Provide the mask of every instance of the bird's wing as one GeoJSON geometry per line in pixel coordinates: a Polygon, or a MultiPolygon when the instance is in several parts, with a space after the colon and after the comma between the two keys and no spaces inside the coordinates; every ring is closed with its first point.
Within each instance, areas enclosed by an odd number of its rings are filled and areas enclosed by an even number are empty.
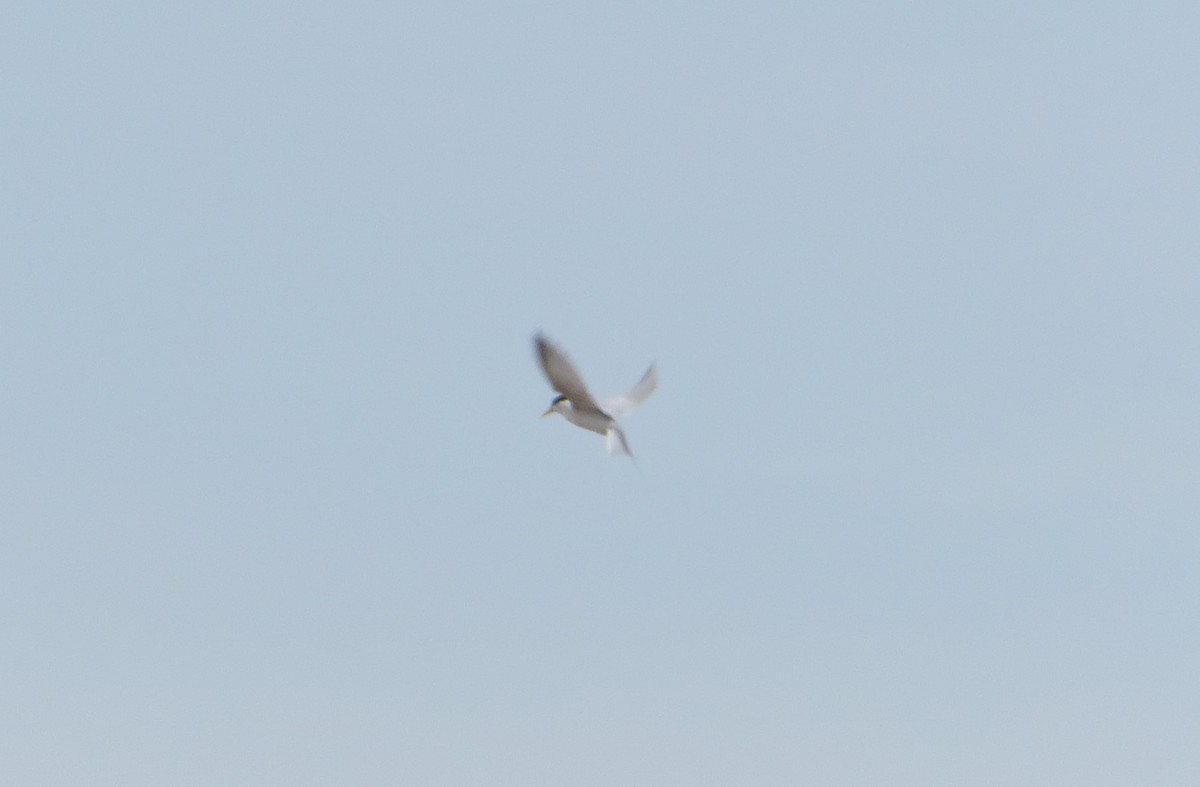
{"type": "Polygon", "coordinates": [[[631,411],[644,402],[656,389],[658,382],[658,376],[655,364],[651,364],[639,382],[626,394],[613,397],[604,401],[602,405],[603,410],[614,417],[619,417],[631,411]]]}
{"type": "Polygon", "coordinates": [[[567,356],[556,346],[539,333],[534,340],[538,358],[543,371],[554,390],[566,396],[576,408],[584,408],[599,409],[579,374],[567,356]]]}

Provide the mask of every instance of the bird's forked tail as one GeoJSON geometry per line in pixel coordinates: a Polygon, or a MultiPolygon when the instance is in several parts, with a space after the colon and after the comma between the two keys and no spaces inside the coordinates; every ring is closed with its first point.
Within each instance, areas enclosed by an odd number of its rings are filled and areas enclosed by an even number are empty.
{"type": "Polygon", "coordinates": [[[605,434],[606,448],[609,455],[622,454],[629,456],[632,460],[634,456],[630,448],[626,437],[622,429],[614,423],[608,429],[605,434]]]}

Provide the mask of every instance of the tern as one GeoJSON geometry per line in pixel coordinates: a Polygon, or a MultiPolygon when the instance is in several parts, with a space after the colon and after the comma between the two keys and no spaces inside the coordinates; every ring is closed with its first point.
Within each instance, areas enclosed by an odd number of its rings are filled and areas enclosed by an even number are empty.
{"type": "Polygon", "coordinates": [[[544,373],[551,386],[558,394],[542,417],[558,413],[574,425],[604,436],[608,454],[622,453],[633,457],[626,437],[616,419],[628,413],[645,401],[656,390],[658,379],[655,364],[651,364],[639,382],[627,393],[597,403],[588,390],[583,380],[565,353],[539,332],[534,338],[537,357],[544,373]]]}

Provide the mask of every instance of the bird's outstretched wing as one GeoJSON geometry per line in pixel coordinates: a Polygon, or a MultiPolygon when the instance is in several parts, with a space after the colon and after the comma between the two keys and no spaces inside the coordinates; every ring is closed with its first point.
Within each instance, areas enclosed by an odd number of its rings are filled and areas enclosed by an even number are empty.
{"type": "Polygon", "coordinates": [[[567,356],[539,332],[534,339],[537,356],[543,371],[554,390],[566,396],[576,408],[599,409],[582,379],[567,356]]]}
{"type": "Polygon", "coordinates": [[[603,410],[614,417],[620,417],[628,413],[644,402],[656,389],[658,382],[656,364],[651,364],[639,382],[626,394],[613,397],[604,401],[601,405],[603,410]]]}

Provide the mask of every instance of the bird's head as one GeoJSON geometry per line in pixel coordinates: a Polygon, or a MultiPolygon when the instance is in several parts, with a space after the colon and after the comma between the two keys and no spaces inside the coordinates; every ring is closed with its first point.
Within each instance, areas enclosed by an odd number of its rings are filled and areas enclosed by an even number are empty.
{"type": "Polygon", "coordinates": [[[541,416],[545,417],[557,412],[565,415],[572,405],[565,395],[560,394],[553,399],[550,406],[541,416]]]}

